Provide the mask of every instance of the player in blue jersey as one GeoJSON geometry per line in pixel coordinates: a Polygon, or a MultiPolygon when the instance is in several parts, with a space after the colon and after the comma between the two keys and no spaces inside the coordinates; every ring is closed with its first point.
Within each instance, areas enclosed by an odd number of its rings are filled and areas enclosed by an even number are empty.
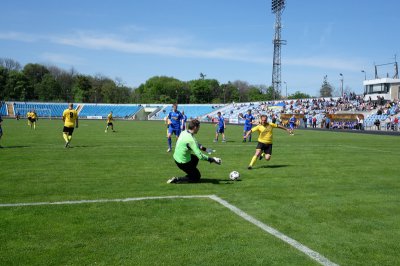
{"type": "MultiPolygon", "coordinates": [[[[252,129],[253,122],[255,119],[255,118],[251,113],[251,111],[250,108],[244,116],[241,113],[239,116],[240,118],[245,119],[244,127],[243,138],[243,142],[246,142],[247,138],[246,137],[246,133],[252,129]]],[[[248,137],[249,142],[251,142],[251,139],[252,135],[250,132],[250,135],[248,137]]]]}
{"type": "Polygon", "coordinates": [[[290,135],[294,135],[294,130],[297,120],[294,114],[293,114],[291,118],[289,119],[290,135]]]}
{"type": "Polygon", "coordinates": [[[218,112],[217,115],[217,122],[216,126],[217,128],[215,137],[214,142],[217,142],[218,140],[219,134],[223,135],[222,136],[222,142],[225,142],[226,140],[224,131],[225,131],[226,126],[224,118],[221,114],[221,112],[218,112]]]}
{"type": "Polygon", "coordinates": [[[173,109],[169,114],[167,118],[168,124],[168,132],[167,136],[168,140],[168,148],[167,152],[171,152],[172,148],[172,142],[171,138],[172,134],[175,134],[176,138],[178,138],[181,132],[182,128],[182,121],[183,117],[181,112],[177,110],[177,104],[173,104],[172,109],[173,109]]]}
{"type": "Polygon", "coordinates": [[[187,117],[184,112],[183,110],[182,113],[182,117],[183,115],[182,124],[182,131],[186,130],[187,117]]]}

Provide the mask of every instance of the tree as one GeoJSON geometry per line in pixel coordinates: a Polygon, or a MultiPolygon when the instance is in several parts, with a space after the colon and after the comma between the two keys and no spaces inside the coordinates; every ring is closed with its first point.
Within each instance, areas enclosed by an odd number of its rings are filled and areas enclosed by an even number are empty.
{"type": "Polygon", "coordinates": [[[101,87],[100,88],[102,98],[104,103],[118,103],[117,98],[117,91],[115,83],[111,80],[109,79],[105,79],[102,83],[101,87]]]}
{"type": "Polygon", "coordinates": [[[78,75],[75,80],[73,87],[73,89],[74,101],[79,102],[88,102],[89,100],[89,93],[91,90],[92,85],[91,84],[89,77],[82,75],[78,75]]]}
{"type": "Polygon", "coordinates": [[[265,100],[269,101],[277,99],[276,98],[278,94],[280,99],[280,96],[278,92],[276,91],[275,90],[272,86],[269,86],[266,91],[265,96],[265,100]]]}
{"type": "Polygon", "coordinates": [[[193,80],[189,82],[188,83],[191,92],[191,96],[190,99],[191,103],[211,103],[213,99],[213,95],[215,90],[217,90],[219,86],[218,81],[217,81],[213,79],[199,79],[197,80],[193,80]]]}
{"type": "Polygon", "coordinates": [[[249,101],[258,101],[263,100],[263,96],[261,89],[256,87],[257,86],[251,86],[249,89],[248,93],[248,97],[249,101]]]}
{"type": "Polygon", "coordinates": [[[34,86],[42,81],[43,77],[47,74],[50,73],[48,69],[44,66],[39,64],[34,64],[28,63],[30,64],[25,65],[23,69],[23,72],[26,77],[31,83],[34,86]]]}
{"type": "Polygon", "coordinates": [[[323,84],[321,86],[320,93],[320,97],[332,97],[333,88],[329,82],[327,80],[327,75],[325,75],[324,78],[323,84]]]}
{"type": "Polygon", "coordinates": [[[296,91],[295,93],[288,96],[288,99],[303,99],[312,98],[311,96],[305,93],[299,92],[301,91],[296,91]]]}
{"type": "Polygon", "coordinates": [[[25,76],[28,80],[30,84],[29,88],[27,88],[27,92],[26,95],[29,100],[36,99],[38,98],[37,92],[38,90],[37,85],[41,83],[43,78],[46,74],[49,74],[49,70],[44,66],[39,64],[34,64],[28,63],[30,64],[25,65],[22,71],[25,76]]]}
{"type": "Polygon", "coordinates": [[[0,58],[0,66],[1,66],[10,71],[15,70],[15,71],[19,71],[21,70],[21,66],[20,63],[12,59],[6,58],[0,58]]]}
{"type": "Polygon", "coordinates": [[[116,99],[115,99],[117,103],[128,103],[130,102],[130,98],[131,92],[132,92],[130,88],[126,86],[117,86],[116,93],[116,99]]]}
{"type": "Polygon", "coordinates": [[[72,67],[69,71],[67,71],[62,69],[55,66],[48,66],[47,68],[49,72],[53,77],[55,79],[59,86],[59,91],[57,97],[59,99],[62,101],[71,102],[73,101],[72,89],[74,82],[74,76],[76,72],[72,67]]]}
{"type": "Polygon", "coordinates": [[[238,102],[243,102],[247,101],[247,93],[249,89],[249,84],[245,81],[244,81],[237,80],[232,83],[237,89],[238,91],[238,98],[234,100],[238,102]]]}
{"type": "Polygon", "coordinates": [[[27,100],[27,93],[26,89],[29,87],[29,83],[27,79],[23,73],[16,71],[10,71],[9,73],[4,92],[7,98],[11,100],[16,100],[23,101],[27,100]]]}
{"type": "Polygon", "coordinates": [[[7,95],[5,93],[5,89],[8,77],[8,70],[2,66],[0,66],[0,99],[4,99],[7,95]]]}
{"type": "Polygon", "coordinates": [[[40,101],[57,101],[62,99],[62,98],[59,92],[60,92],[60,85],[56,80],[53,75],[49,74],[45,74],[47,75],[44,75],[41,82],[35,86],[35,93],[40,101]]]}
{"type": "Polygon", "coordinates": [[[186,99],[185,93],[187,92],[185,83],[177,79],[171,77],[161,76],[156,76],[147,80],[145,84],[137,89],[134,93],[136,98],[140,98],[140,102],[145,103],[152,103],[169,102],[174,102],[186,99]]]}

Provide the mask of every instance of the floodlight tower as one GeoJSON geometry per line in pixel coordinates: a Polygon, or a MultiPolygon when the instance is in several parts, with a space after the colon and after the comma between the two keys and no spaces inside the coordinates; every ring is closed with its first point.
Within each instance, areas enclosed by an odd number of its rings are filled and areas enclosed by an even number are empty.
{"type": "Polygon", "coordinates": [[[275,24],[275,33],[273,41],[274,47],[273,65],[272,78],[272,84],[274,91],[274,101],[276,97],[276,91],[279,95],[281,91],[281,45],[285,45],[287,41],[281,39],[281,16],[285,7],[285,0],[272,0],[272,4],[271,11],[276,15],[275,24]]]}

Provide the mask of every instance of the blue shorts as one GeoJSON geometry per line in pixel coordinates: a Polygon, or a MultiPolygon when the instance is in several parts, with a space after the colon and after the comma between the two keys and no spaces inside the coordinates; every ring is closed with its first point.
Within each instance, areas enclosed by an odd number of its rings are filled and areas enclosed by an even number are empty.
{"type": "Polygon", "coordinates": [[[246,131],[246,132],[251,130],[252,129],[252,125],[245,125],[244,127],[244,131],[246,131]]]}
{"type": "Polygon", "coordinates": [[[180,128],[176,128],[170,127],[168,129],[168,134],[172,134],[170,135],[175,134],[178,138],[181,132],[181,129],[180,128]]]}
{"type": "Polygon", "coordinates": [[[295,125],[294,127],[294,123],[290,123],[289,125],[290,129],[294,129],[295,125]]]}
{"type": "Polygon", "coordinates": [[[216,133],[222,134],[223,132],[224,134],[224,127],[218,127],[216,131],[216,133]]]}

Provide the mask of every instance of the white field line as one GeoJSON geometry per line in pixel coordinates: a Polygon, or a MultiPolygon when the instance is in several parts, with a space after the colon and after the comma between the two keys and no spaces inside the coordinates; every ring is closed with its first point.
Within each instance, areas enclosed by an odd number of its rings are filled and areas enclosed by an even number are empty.
{"type": "Polygon", "coordinates": [[[96,203],[119,202],[124,202],[145,200],[164,199],[192,198],[208,198],[215,201],[220,204],[227,208],[237,215],[258,227],[264,231],[288,244],[322,265],[327,266],[338,266],[317,252],[311,249],[297,241],[287,236],[275,229],[265,224],[246,213],[235,206],[215,195],[194,195],[192,196],[165,196],[143,197],[136,198],[114,199],[83,200],[75,201],[44,202],[22,203],[18,203],[0,204],[0,207],[18,207],[29,206],[52,205],[68,205],[75,204],[96,203]]]}
{"type": "Polygon", "coordinates": [[[212,196],[208,195],[197,195],[193,196],[165,196],[143,197],[136,198],[114,199],[109,199],[87,200],[70,201],[50,202],[44,202],[22,203],[16,203],[4,204],[0,204],[0,207],[15,207],[28,206],[49,205],[69,205],[74,204],[95,203],[120,202],[138,201],[143,200],[165,199],[187,198],[209,198],[212,196]]]}
{"type": "Polygon", "coordinates": [[[216,201],[236,214],[246,220],[260,228],[266,232],[285,242],[303,253],[312,259],[316,261],[322,265],[328,266],[332,266],[337,265],[326,258],[317,252],[312,250],[306,246],[295,240],[287,236],[275,229],[265,224],[244,212],[238,208],[224,200],[215,195],[211,195],[210,198],[216,201]]]}

